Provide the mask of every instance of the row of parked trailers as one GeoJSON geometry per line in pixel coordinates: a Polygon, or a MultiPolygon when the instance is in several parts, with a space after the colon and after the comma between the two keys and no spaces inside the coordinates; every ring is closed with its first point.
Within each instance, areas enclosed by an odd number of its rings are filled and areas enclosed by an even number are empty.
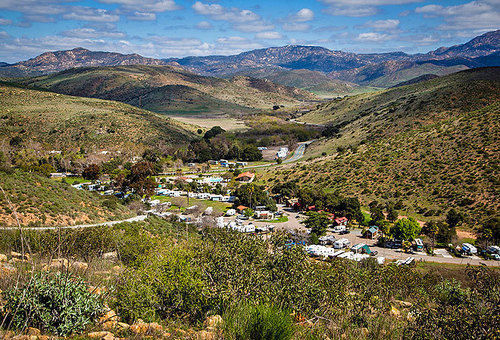
{"type": "MultiPolygon", "coordinates": [[[[330,248],[325,246],[319,245],[310,245],[305,247],[305,250],[310,256],[328,258],[344,258],[352,260],[359,261],[370,257],[371,252],[368,246],[364,244],[357,244],[349,250],[330,248]]],[[[385,261],[385,257],[376,257],[376,259],[379,264],[383,264],[385,261]]]]}

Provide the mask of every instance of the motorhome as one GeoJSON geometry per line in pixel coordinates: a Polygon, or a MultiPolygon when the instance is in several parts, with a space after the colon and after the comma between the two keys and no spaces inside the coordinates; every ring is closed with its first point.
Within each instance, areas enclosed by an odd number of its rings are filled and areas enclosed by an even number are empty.
{"type": "Polygon", "coordinates": [[[477,254],[477,248],[471,244],[469,243],[463,243],[462,246],[462,252],[467,255],[472,255],[477,254]]]}

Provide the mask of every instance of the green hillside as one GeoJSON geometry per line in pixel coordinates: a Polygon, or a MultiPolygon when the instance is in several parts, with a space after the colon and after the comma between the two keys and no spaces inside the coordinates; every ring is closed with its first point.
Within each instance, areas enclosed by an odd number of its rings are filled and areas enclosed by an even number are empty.
{"type": "MultiPolygon", "coordinates": [[[[55,181],[32,173],[17,171],[11,173],[0,171],[0,183],[8,199],[15,208],[21,225],[48,226],[60,226],[117,220],[135,215],[129,209],[120,204],[111,204],[103,203],[107,200],[103,196],[82,190],[78,190],[67,184],[55,181]]],[[[0,191],[0,227],[16,225],[15,217],[5,196],[0,191]]]]}
{"type": "MultiPolygon", "coordinates": [[[[337,190],[342,193],[360,197],[366,205],[373,200],[396,202],[402,200],[408,213],[414,213],[435,218],[444,215],[452,206],[468,216],[467,224],[471,226],[498,212],[500,192],[499,172],[500,150],[500,104],[497,99],[495,103],[478,110],[468,111],[453,115],[436,123],[411,129],[352,149],[334,151],[330,149],[328,156],[270,173],[266,177],[273,179],[297,180],[302,185],[311,187],[320,186],[327,190],[337,190]]],[[[325,150],[325,144],[320,145],[316,149],[325,150]]]]}
{"type": "Polygon", "coordinates": [[[320,96],[331,97],[351,93],[357,91],[359,91],[363,88],[355,84],[337,79],[333,79],[321,72],[304,69],[295,70],[271,68],[257,68],[243,71],[239,74],[242,74],[257,78],[263,78],[275,83],[298,88],[306,90],[320,96]]]}
{"type": "Polygon", "coordinates": [[[297,119],[305,122],[319,124],[332,125],[338,133],[334,133],[335,137],[311,149],[312,154],[335,150],[339,146],[348,147],[409,131],[416,128],[454,117],[457,114],[477,110],[500,100],[500,67],[468,70],[411,85],[391,89],[379,92],[368,93],[331,101],[320,106],[297,119]]]}
{"type": "Polygon", "coordinates": [[[238,77],[228,80],[202,76],[171,66],[137,66],[126,66],[83,68],[73,69],[46,76],[26,79],[23,84],[47,89],[59,93],[120,101],[163,113],[177,113],[199,111],[215,113],[231,113],[236,114],[253,112],[257,109],[269,109],[274,105],[296,106],[302,102],[316,99],[311,93],[298,89],[275,84],[266,80],[243,77],[238,77]]]}
{"type": "Polygon", "coordinates": [[[47,148],[56,149],[63,149],[84,147],[88,149],[103,150],[139,150],[145,147],[160,144],[174,145],[184,143],[194,137],[189,130],[190,126],[151,112],[139,109],[122,103],[97,99],[76,97],[41,91],[20,88],[0,83],[0,142],[7,142],[17,136],[26,142],[36,142],[47,148]]]}

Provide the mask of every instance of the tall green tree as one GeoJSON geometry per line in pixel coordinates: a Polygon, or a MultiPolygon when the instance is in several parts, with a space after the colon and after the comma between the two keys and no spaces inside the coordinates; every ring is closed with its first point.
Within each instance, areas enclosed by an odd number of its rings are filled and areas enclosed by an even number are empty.
{"type": "Polygon", "coordinates": [[[417,237],[420,234],[421,228],[418,222],[414,218],[411,217],[407,218],[399,219],[391,230],[392,234],[397,238],[404,240],[411,241],[417,237]]]}

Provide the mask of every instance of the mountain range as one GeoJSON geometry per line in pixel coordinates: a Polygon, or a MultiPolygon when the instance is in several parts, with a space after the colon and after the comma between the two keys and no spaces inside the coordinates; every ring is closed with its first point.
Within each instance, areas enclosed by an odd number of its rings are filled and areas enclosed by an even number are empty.
{"type": "Polygon", "coordinates": [[[260,79],[243,76],[237,76],[227,79],[199,75],[178,67],[166,66],[130,65],[126,66],[88,67],[76,68],[43,76],[23,79],[20,83],[35,88],[40,88],[63,94],[119,101],[142,108],[161,113],[181,113],[242,114],[264,109],[269,110],[275,105],[295,106],[305,101],[310,102],[318,99],[311,93],[303,90],[273,83],[265,79],[260,79]]]}
{"type": "Polygon", "coordinates": [[[427,74],[432,74],[440,76],[470,68],[500,65],[500,30],[483,34],[463,44],[449,47],[442,47],[424,54],[408,54],[401,52],[362,54],[340,51],[333,51],[323,47],[292,45],[259,49],[228,56],[209,56],[160,59],[146,58],[136,54],[123,54],[108,52],[95,52],[80,48],[66,51],[46,52],[34,58],[13,64],[0,65],[0,76],[7,77],[33,76],[51,73],[77,67],[133,65],[168,65],[177,66],[201,75],[219,77],[228,77],[239,75],[265,79],[288,86],[293,86],[317,93],[327,91],[331,93],[347,93],[355,89],[358,85],[367,86],[390,87],[402,82],[427,74]]]}

